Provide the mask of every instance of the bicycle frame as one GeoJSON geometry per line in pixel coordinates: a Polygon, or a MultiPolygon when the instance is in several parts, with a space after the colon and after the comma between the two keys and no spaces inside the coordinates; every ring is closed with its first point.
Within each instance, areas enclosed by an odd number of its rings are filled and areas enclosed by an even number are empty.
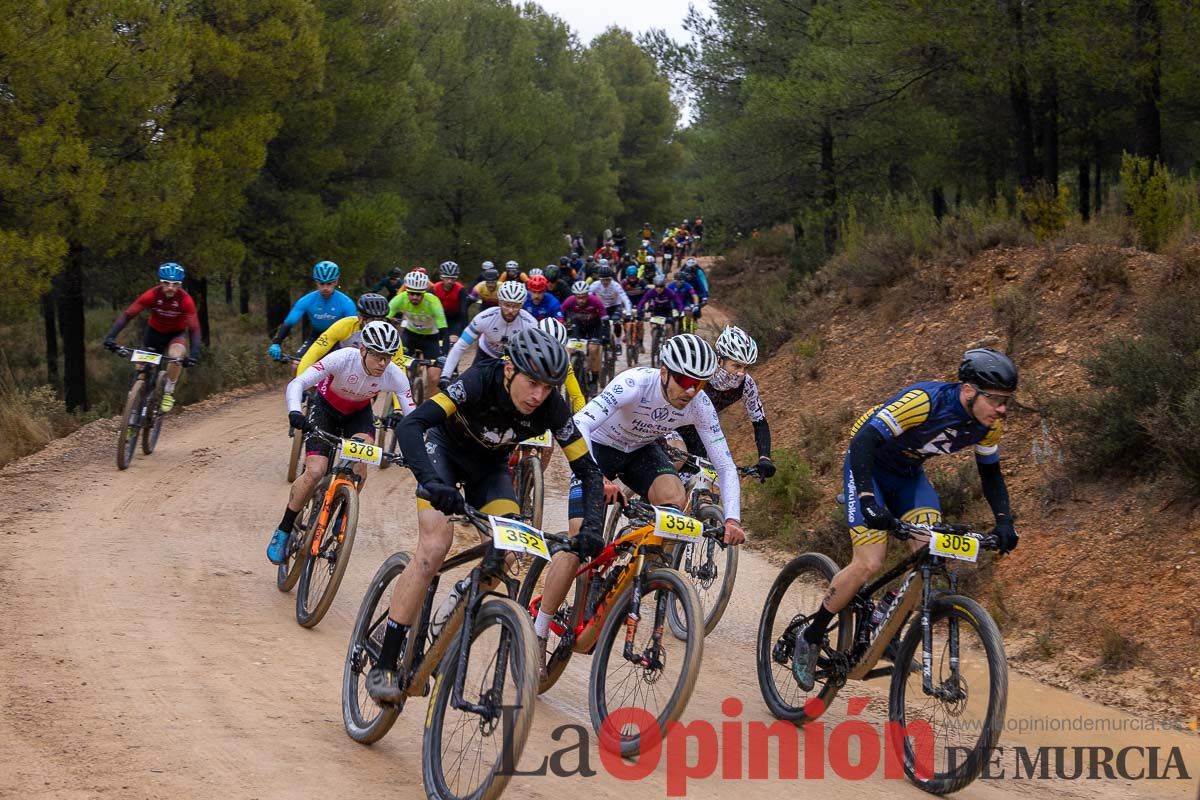
{"type": "MultiPolygon", "coordinates": [[[[312,542],[309,553],[311,557],[315,558],[319,555],[323,538],[327,530],[332,510],[332,501],[339,486],[345,485],[357,492],[362,478],[354,473],[350,461],[341,457],[328,474],[333,476],[325,490],[316,528],[313,533],[312,542]]],[[[344,531],[338,531],[339,544],[344,536],[344,531]]]]}

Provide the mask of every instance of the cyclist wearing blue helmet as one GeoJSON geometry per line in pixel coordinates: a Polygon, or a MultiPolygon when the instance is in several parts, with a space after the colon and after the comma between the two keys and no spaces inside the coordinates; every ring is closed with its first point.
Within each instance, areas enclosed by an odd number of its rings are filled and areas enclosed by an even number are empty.
{"type": "Polygon", "coordinates": [[[148,325],[143,340],[142,349],[164,354],[170,357],[183,359],[183,364],[174,361],[167,366],[167,378],[160,410],[165,413],[172,409],[175,402],[173,393],[183,365],[193,366],[198,361],[201,347],[201,333],[194,301],[182,288],[185,269],[175,262],[166,262],[158,267],[159,284],[139,296],[116,320],[104,340],[104,346],[111,350],[117,350],[116,337],[129,321],[135,318],[144,310],[149,309],[148,325]],[[190,353],[187,344],[190,335],[190,353]]]}
{"type": "Polygon", "coordinates": [[[337,289],[341,270],[335,262],[325,260],[318,263],[313,267],[312,276],[317,285],[317,289],[303,296],[295,304],[280,327],[268,350],[268,355],[275,360],[282,360],[281,344],[295,325],[306,319],[311,330],[298,352],[303,353],[310,343],[339,319],[355,316],[357,312],[353,301],[337,289]]]}

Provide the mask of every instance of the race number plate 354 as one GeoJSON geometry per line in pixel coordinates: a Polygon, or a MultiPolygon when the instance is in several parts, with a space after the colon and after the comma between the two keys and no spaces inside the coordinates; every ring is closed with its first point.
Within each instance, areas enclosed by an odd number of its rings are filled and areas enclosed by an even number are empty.
{"type": "Polygon", "coordinates": [[[702,532],[702,523],[698,520],[671,509],[655,506],[655,534],[661,538],[685,541],[692,541],[698,538],[702,532]]]}
{"type": "Polygon", "coordinates": [[[130,359],[131,362],[140,363],[157,364],[161,363],[162,355],[157,353],[140,350],[134,350],[130,359]]]}
{"type": "Polygon", "coordinates": [[[382,457],[382,448],[378,446],[352,439],[342,439],[340,449],[340,455],[346,459],[371,464],[380,465],[382,457]]]}
{"type": "Polygon", "coordinates": [[[495,548],[523,552],[548,560],[551,558],[542,532],[532,527],[511,519],[489,515],[495,548]]]}
{"type": "Polygon", "coordinates": [[[972,562],[978,561],[979,541],[973,537],[963,536],[958,534],[942,533],[932,533],[930,540],[930,549],[932,553],[948,558],[972,562]]]}

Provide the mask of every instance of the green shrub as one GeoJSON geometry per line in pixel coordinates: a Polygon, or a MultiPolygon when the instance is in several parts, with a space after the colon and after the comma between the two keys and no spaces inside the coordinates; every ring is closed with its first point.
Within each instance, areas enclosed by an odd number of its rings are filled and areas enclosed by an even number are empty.
{"type": "Polygon", "coordinates": [[[1129,287],[1129,275],[1126,266],[1126,257],[1118,248],[1109,246],[1091,248],[1085,255],[1080,264],[1086,281],[1097,289],[1114,288],[1125,290],[1129,287]]]}
{"type": "Polygon", "coordinates": [[[1195,183],[1179,179],[1160,163],[1124,152],[1120,172],[1120,184],[1122,199],[1127,206],[1143,246],[1154,251],[1159,250],[1184,223],[1193,224],[1200,219],[1200,200],[1195,183]]]}
{"type": "Polygon", "coordinates": [[[953,466],[942,465],[928,470],[928,476],[938,496],[945,519],[957,521],[964,519],[971,505],[983,496],[977,468],[972,461],[968,463],[960,463],[953,466]]]}
{"type": "Polygon", "coordinates": [[[997,323],[1005,333],[1007,340],[1005,351],[1013,354],[1031,343],[1037,331],[1037,300],[1035,294],[1027,288],[1019,285],[1010,285],[991,297],[991,303],[997,323]]]}
{"type": "Polygon", "coordinates": [[[912,259],[914,254],[911,243],[889,233],[874,233],[866,236],[862,242],[848,248],[830,259],[825,268],[832,285],[848,290],[852,299],[861,304],[876,296],[877,290],[890,286],[913,271],[912,259]]]}
{"type": "Polygon", "coordinates": [[[789,449],[776,449],[773,454],[777,470],[775,476],[764,482],[750,484],[744,510],[746,523],[759,537],[778,538],[794,541],[797,535],[799,518],[812,511],[817,505],[821,497],[821,492],[814,482],[811,469],[805,460],[789,449]]]}
{"type": "Polygon", "coordinates": [[[1055,191],[1053,185],[1045,181],[1038,181],[1029,193],[1018,187],[1016,195],[1018,211],[1022,219],[1038,240],[1045,240],[1064,228],[1071,216],[1069,191],[1065,185],[1061,186],[1055,191]]]}

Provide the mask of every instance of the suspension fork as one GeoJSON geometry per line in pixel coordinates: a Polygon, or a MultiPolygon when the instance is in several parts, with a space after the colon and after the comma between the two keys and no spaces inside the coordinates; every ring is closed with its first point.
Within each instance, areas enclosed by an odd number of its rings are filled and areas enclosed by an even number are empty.
{"type": "Polygon", "coordinates": [[[623,657],[629,661],[634,661],[633,647],[637,628],[637,624],[640,619],[639,610],[643,592],[642,574],[644,563],[644,556],[639,549],[633,563],[633,574],[631,604],[626,619],[626,638],[623,651],[623,657]]]}
{"type": "MultiPolygon", "coordinates": [[[[310,551],[310,555],[314,558],[318,556],[323,538],[327,530],[333,508],[332,501],[335,491],[340,484],[347,484],[353,486],[349,481],[335,476],[331,481],[324,494],[316,528],[314,531],[310,551]]],[[[344,537],[344,531],[338,531],[339,545],[344,537]]]]}
{"type": "Polygon", "coordinates": [[[934,695],[934,690],[932,683],[932,653],[933,647],[930,609],[932,600],[931,569],[927,562],[921,566],[922,578],[922,594],[921,617],[922,639],[922,680],[923,690],[926,695],[934,695]]]}
{"type": "Polygon", "coordinates": [[[460,632],[457,672],[453,688],[452,699],[453,708],[478,715],[489,721],[498,717],[503,695],[503,687],[511,645],[508,637],[502,633],[490,690],[481,694],[480,703],[473,703],[464,699],[464,690],[469,661],[469,653],[476,616],[482,593],[482,570],[476,569],[471,574],[471,581],[466,598],[459,601],[467,603],[460,632]]]}

